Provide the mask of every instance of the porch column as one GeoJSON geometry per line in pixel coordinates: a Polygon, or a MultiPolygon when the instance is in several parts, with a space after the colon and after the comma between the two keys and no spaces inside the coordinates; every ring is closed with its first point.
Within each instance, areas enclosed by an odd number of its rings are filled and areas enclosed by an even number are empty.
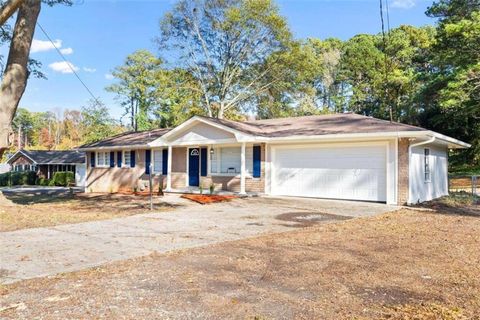
{"type": "Polygon", "coordinates": [[[172,146],[168,146],[168,150],[167,167],[167,184],[166,191],[171,191],[171,178],[172,160],[172,146]]]}
{"type": "Polygon", "coordinates": [[[47,168],[47,179],[50,179],[50,166],[48,163],[47,168]]]}
{"type": "Polygon", "coordinates": [[[247,143],[243,142],[241,148],[241,163],[240,190],[240,194],[246,194],[245,188],[246,170],[246,163],[245,158],[246,148],[246,144],[247,143]]]}

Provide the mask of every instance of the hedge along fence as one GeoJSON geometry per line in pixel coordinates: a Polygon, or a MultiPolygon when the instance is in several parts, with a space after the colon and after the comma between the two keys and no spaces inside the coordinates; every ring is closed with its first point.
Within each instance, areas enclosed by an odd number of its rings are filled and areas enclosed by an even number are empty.
{"type": "Polygon", "coordinates": [[[0,175],[0,186],[5,186],[26,185],[35,185],[37,182],[37,176],[36,172],[32,171],[26,171],[22,172],[9,172],[1,174],[0,175]]]}

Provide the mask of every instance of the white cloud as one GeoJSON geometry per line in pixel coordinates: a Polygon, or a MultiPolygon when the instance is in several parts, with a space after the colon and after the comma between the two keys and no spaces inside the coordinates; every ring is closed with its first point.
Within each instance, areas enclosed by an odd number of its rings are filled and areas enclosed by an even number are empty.
{"type": "Polygon", "coordinates": [[[62,41],[58,39],[54,40],[53,43],[49,41],[45,41],[41,40],[33,39],[31,47],[31,53],[41,52],[53,50],[56,48],[54,47],[60,48],[62,45],[62,41]]]}
{"type": "Polygon", "coordinates": [[[68,48],[60,49],[60,52],[65,55],[69,55],[73,53],[73,49],[69,47],[68,48]]]}
{"type": "Polygon", "coordinates": [[[94,68],[83,67],[83,69],[85,72],[92,73],[96,72],[96,69],[94,68]]]}
{"type": "Polygon", "coordinates": [[[80,69],[74,65],[70,62],[62,61],[58,61],[60,62],[56,62],[49,64],[49,66],[52,70],[65,74],[73,73],[72,68],[74,71],[78,71],[80,69]]]}
{"type": "Polygon", "coordinates": [[[105,74],[105,79],[110,80],[114,79],[114,76],[111,74],[105,74]]]}
{"type": "Polygon", "coordinates": [[[391,7],[396,8],[409,9],[415,6],[416,2],[416,0],[394,0],[391,5],[391,7]]]}

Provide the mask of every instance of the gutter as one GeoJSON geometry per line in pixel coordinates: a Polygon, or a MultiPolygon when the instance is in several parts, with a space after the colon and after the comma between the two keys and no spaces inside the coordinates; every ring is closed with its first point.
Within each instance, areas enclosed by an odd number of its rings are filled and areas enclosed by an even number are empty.
{"type": "Polygon", "coordinates": [[[408,175],[409,178],[408,183],[408,198],[407,203],[409,204],[413,203],[412,202],[410,198],[411,186],[412,181],[411,172],[411,152],[413,147],[415,147],[432,143],[437,139],[435,138],[437,137],[433,136],[428,140],[424,141],[413,144],[410,144],[408,150],[408,162],[409,160],[408,167],[409,170],[408,175]]]}

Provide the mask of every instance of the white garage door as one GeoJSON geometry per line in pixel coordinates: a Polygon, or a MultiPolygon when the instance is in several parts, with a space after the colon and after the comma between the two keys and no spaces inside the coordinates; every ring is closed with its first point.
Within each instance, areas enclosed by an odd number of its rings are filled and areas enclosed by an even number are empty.
{"type": "Polygon", "coordinates": [[[385,145],[363,146],[339,146],[332,147],[313,146],[305,147],[272,147],[272,194],[309,197],[377,201],[386,202],[386,149],[385,145]]]}

